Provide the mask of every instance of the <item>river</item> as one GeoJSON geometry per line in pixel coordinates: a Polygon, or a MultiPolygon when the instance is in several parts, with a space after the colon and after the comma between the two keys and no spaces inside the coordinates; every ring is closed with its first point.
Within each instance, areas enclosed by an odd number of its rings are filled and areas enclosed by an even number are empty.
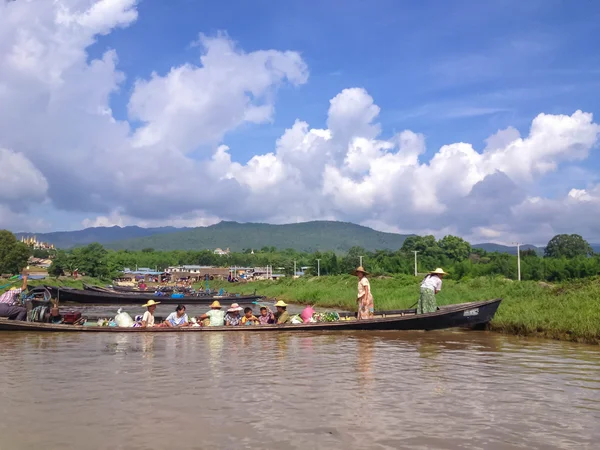
{"type": "Polygon", "coordinates": [[[198,449],[202,448],[311,449],[511,449],[598,448],[600,440],[600,353],[598,347],[542,340],[524,339],[484,332],[445,331],[441,332],[344,332],[312,334],[251,334],[229,333],[184,334],[25,334],[0,332],[0,450],[25,449],[198,449]]]}

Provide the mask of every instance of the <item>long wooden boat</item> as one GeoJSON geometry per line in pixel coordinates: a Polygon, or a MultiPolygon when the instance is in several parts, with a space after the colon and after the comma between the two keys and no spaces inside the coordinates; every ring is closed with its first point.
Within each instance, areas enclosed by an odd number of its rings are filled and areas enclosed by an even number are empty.
{"type": "Polygon", "coordinates": [[[435,330],[460,327],[477,328],[483,326],[493,319],[502,299],[495,299],[486,301],[472,302],[454,305],[442,306],[438,311],[425,314],[404,314],[400,312],[380,312],[378,317],[371,319],[358,321],[353,319],[333,322],[325,322],[302,324],[271,325],[228,327],[137,328],[128,328],[38,323],[0,319],[0,331],[65,332],[98,332],[121,333],[192,333],[219,332],[278,332],[363,330],[368,331],[391,330],[435,330]]]}
{"type": "MultiPolygon", "coordinates": [[[[83,289],[86,290],[92,291],[111,292],[126,293],[143,294],[147,295],[149,293],[151,294],[155,292],[155,289],[150,288],[146,290],[140,290],[139,288],[114,286],[102,287],[101,286],[89,285],[83,282],[83,289]]],[[[173,291],[173,289],[165,289],[164,287],[160,287],[162,292],[169,293],[173,291]]]]}
{"type": "MultiPolygon", "coordinates": [[[[84,290],[89,291],[121,295],[121,294],[137,296],[145,299],[149,296],[153,297],[157,296],[155,290],[139,291],[141,290],[129,291],[119,291],[109,288],[84,284],[84,290]]],[[[209,297],[214,299],[217,298],[230,297],[237,296],[237,294],[225,294],[219,296],[213,292],[196,292],[192,295],[185,295],[183,299],[196,298],[200,297],[203,298],[209,297]]],[[[161,298],[172,296],[170,294],[177,293],[172,290],[161,290],[159,291],[163,294],[161,298]]],[[[252,295],[256,295],[256,292],[252,295]]]]}
{"type": "Polygon", "coordinates": [[[65,287],[60,287],[44,285],[36,288],[29,292],[35,292],[37,288],[41,290],[46,289],[51,293],[53,298],[58,298],[61,303],[95,304],[98,305],[129,305],[147,301],[149,299],[153,299],[164,304],[207,305],[217,300],[225,304],[234,302],[247,304],[264,299],[266,297],[254,294],[250,295],[228,295],[220,296],[216,295],[200,296],[187,296],[176,298],[168,296],[155,296],[152,292],[136,294],[130,293],[125,293],[97,291],[89,291],[65,287]]]}

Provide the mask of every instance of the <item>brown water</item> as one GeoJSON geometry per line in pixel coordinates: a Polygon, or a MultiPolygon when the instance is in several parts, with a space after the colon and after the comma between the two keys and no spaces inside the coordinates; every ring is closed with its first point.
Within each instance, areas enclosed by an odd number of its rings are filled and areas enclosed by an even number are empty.
{"type": "Polygon", "coordinates": [[[25,449],[180,449],[220,448],[309,449],[433,449],[503,449],[600,448],[600,348],[552,341],[526,340],[482,332],[338,333],[325,334],[243,334],[235,333],[179,334],[0,334],[0,450],[25,449]]]}

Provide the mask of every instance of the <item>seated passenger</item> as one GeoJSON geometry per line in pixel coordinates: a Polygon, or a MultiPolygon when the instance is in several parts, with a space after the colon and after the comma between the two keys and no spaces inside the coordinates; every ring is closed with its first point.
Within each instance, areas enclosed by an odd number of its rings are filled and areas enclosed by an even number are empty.
{"type": "Polygon", "coordinates": [[[147,328],[154,327],[155,322],[154,313],[156,309],[156,305],[160,304],[160,302],[155,302],[154,300],[150,300],[143,306],[148,308],[147,309],[142,318],[142,327],[147,328]]]}
{"type": "Polygon", "coordinates": [[[21,288],[12,288],[0,295],[0,317],[7,318],[10,320],[27,321],[27,310],[25,306],[20,305],[20,294],[27,289],[27,281],[28,277],[26,273],[23,277],[23,282],[21,288]]]}
{"type": "Polygon", "coordinates": [[[206,313],[201,315],[196,319],[203,321],[203,326],[223,326],[225,313],[221,310],[221,306],[219,301],[214,301],[210,306],[211,310],[206,313]]]}
{"type": "Polygon", "coordinates": [[[225,318],[225,326],[236,326],[240,325],[241,321],[240,312],[243,309],[237,303],[233,303],[227,311],[225,318]]]}
{"type": "Polygon", "coordinates": [[[287,304],[281,300],[279,300],[275,305],[276,309],[277,307],[277,311],[275,314],[276,324],[284,324],[289,323],[291,322],[291,318],[289,314],[286,309],[287,308],[287,304]]]}
{"type": "Polygon", "coordinates": [[[177,306],[176,311],[171,313],[167,318],[164,323],[166,327],[175,327],[188,326],[189,322],[185,306],[181,304],[177,306]]]}
{"type": "Polygon", "coordinates": [[[315,312],[313,308],[311,306],[307,306],[302,312],[300,316],[304,323],[314,322],[313,316],[315,312]]]}
{"type": "Polygon", "coordinates": [[[264,306],[260,308],[260,315],[258,318],[259,324],[263,325],[267,324],[271,324],[275,323],[275,319],[273,314],[268,308],[264,306]]]}
{"type": "Polygon", "coordinates": [[[258,318],[255,316],[253,314],[252,308],[248,307],[247,306],[244,310],[244,317],[242,317],[241,322],[242,325],[251,325],[258,324],[259,322],[258,318]]]}

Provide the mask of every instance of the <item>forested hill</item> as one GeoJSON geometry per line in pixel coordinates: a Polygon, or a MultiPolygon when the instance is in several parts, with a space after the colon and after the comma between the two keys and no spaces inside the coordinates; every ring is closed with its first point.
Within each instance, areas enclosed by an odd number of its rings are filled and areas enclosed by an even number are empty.
{"type": "MultiPolygon", "coordinates": [[[[361,247],[368,251],[383,250],[399,250],[408,235],[380,232],[367,227],[345,222],[327,221],[315,221],[294,224],[276,225],[253,223],[222,222],[208,227],[188,228],[163,227],[157,228],[142,228],[137,226],[117,227],[97,227],[80,230],[45,233],[16,233],[16,237],[36,235],[37,240],[53,244],[58,248],[68,249],[97,242],[111,249],[140,250],[150,248],[157,250],[202,250],[220,248],[240,252],[246,249],[258,250],[267,247],[281,250],[290,248],[299,251],[309,252],[330,250],[342,253],[355,246],[361,247]]],[[[471,246],[490,252],[508,253],[516,256],[516,247],[490,243],[482,243],[471,246]]],[[[543,247],[536,247],[532,245],[522,245],[521,250],[534,249],[538,254],[543,255],[543,247]]],[[[600,253],[600,245],[591,244],[593,250],[600,253]]]]}
{"type": "Polygon", "coordinates": [[[35,236],[39,242],[48,242],[56,247],[65,249],[97,242],[103,245],[118,240],[131,239],[160,234],[178,232],[185,230],[184,228],[166,227],[154,228],[144,228],[136,226],[118,227],[120,226],[114,226],[110,227],[92,227],[74,231],[64,231],[44,233],[14,233],[19,241],[22,237],[30,237],[35,236]]]}
{"type": "Polygon", "coordinates": [[[221,222],[212,226],[195,228],[177,232],[124,240],[105,244],[107,248],[118,249],[141,250],[147,248],[158,250],[196,250],[220,248],[238,252],[248,248],[256,250],[266,247],[274,247],[278,249],[291,249],[308,252],[332,250],[343,253],[355,245],[371,251],[382,249],[399,250],[408,235],[380,232],[370,228],[350,223],[329,221],[315,221],[294,224],[277,225],[253,223],[221,222]]]}

